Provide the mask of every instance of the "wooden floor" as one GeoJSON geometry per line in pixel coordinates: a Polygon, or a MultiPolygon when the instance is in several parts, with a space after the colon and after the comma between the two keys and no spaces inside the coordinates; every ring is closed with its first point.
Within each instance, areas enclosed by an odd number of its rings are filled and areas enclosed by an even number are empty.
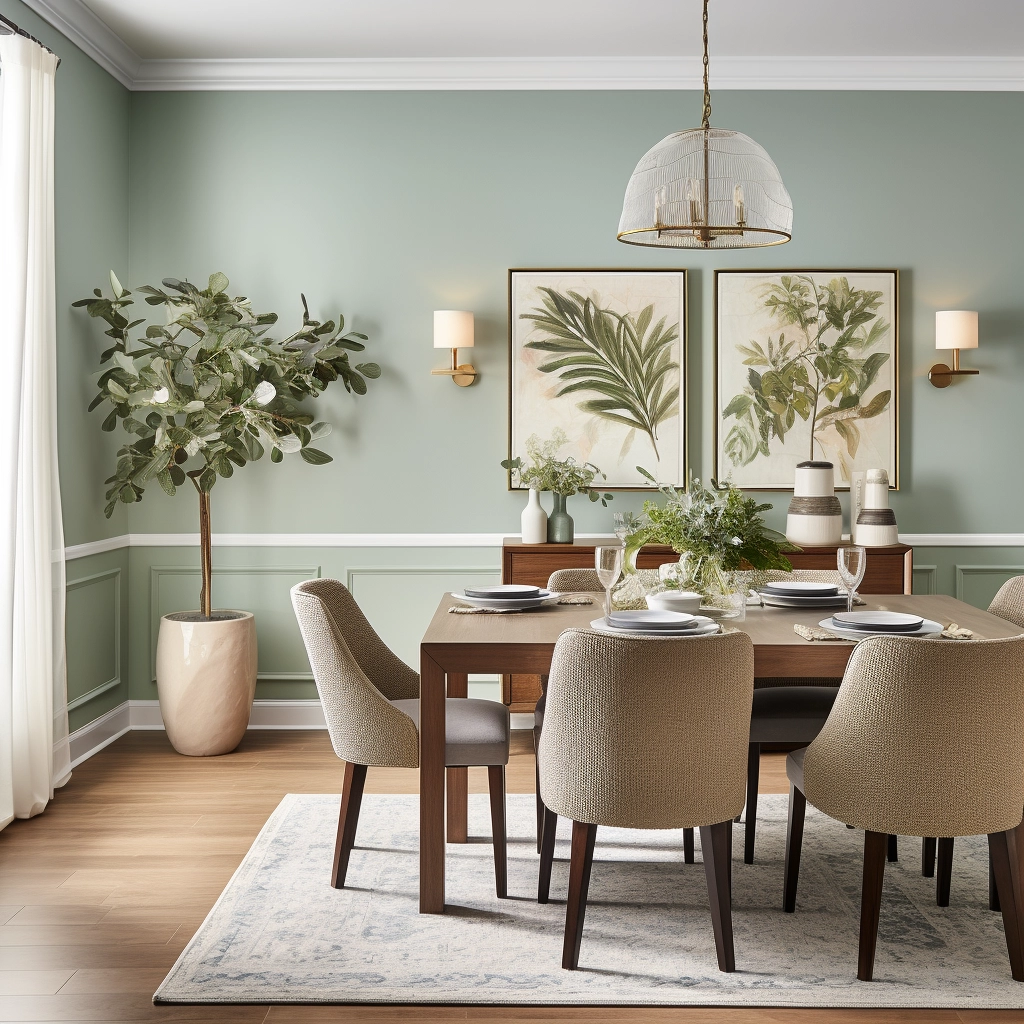
{"type": "MultiPolygon", "coordinates": [[[[434,1007],[291,1007],[287,1006],[153,1007],[150,995],[205,916],[280,798],[288,792],[340,792],[342,769],[324,732],[251,732],[236,753],[215,759],[183,758],[173,753],[162,733],[130,733],[80,767],[43,816],[15,822],[0,834],[0,1021],[142,1021],[223,1022],[356,1022],[425,1021],[535,1022],[561,1020],[647,1024],[882,1024],[1024,1021],[1024,1012],[907,1010],[817,1010],[434,1007]]],[[[534,773],[530,733],[516,734],[508,778],[509,792],[532,792],[534,773]]],[[[370,769],[366,792],[416,792],[416,771],[370,769]]],[[[761,792],[783,792],[787,790],[781,755],[765,755],[761,775],[761,792]]],[[[473,769],[471,791],[486,792],[485,771],[473,769]]]]}

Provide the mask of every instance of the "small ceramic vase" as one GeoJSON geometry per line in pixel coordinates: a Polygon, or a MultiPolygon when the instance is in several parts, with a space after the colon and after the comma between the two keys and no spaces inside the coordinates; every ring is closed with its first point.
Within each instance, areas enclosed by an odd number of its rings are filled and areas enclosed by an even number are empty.
{"type": "Polygon", "coordinates": [[[548,539],[548,516],[540,502],[539,491],[532,487],[529,491],[529,500],[521,515],[521,535],[523,544],[538,544],[545,543],[548,539]]]}
{"type": "Polygon", "coordinates": [[[572,518],[566,511],[567,496],[553,493],[554,505],[552,512],[548,518],[547,529],[547,539],[549,543],[572,543],[574,536],[574,523],[572,518]]]}

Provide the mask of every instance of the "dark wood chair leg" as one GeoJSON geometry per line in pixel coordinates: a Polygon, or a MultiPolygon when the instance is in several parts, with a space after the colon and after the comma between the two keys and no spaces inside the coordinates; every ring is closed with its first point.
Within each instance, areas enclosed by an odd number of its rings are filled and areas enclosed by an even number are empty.
{"type": "Polygon", "coordinates": [[[942,907],[948,907],[950,900],[952,865],[952,859],[954,847],[954,838],[939,837],[937,843],[936,905],[942,907]]]}
{"type": "Polygon", "coordinates": [[[861,917],[858,959],[858,980],[868,981],[872,980],[884,875],[888,844],[888,836],[884,833],[865,831],[861,917]]]}
{"type": "Polygon", "coordinates": [[[695,863],[695,837],[693,828],[686,828],[683,830],[684,850],[684,863],[689,864],[695,863]]]}
{"type": "Polygon", "coordinates": [[[579,957],[597,828],[596,824],[573,821],[570,874],[563,948],[562,968],[574,971],[578,966],[579,957]]]}
{"type": "Polygon", "coordinates": [[[757,811],[760,752],[760,744],[750,742],[748,751],[744,845],[744,862],[751,865],[754,861],[755,835],[757,811]]]}
{"type": "Polygon", "coordinates": [[[557,814],[545,806],[544,813],[544,820],[542,828],[542,846],[540,854],[540,861],[538,887],[538,903],[547,903],[549,899],[550,882],[557,827],[557,814]]]}
{"type": "Polygon", "coordinates": [[[708,891],[719,969],[723,972],[735,972],[735,963],[731,905],[730,865],[731,861],[731,846],[729,839],[732,822],[728,821],[700,828],[704,867],[708,891]]]}
{"type": "Polygon", "coordinates": [[[896,835],[890,834],[887,841],[887,860],[890,862],[898,862],[898,838],[896,835]]]}
{"type": "Polygon", "coordinates": [[[541,797],[540,790],[540,785],[539,762],[535,760],[535,782],[536,804],[537,832],[536,840],[538,853],[541,853],[542,843],[542,835],[545,813],[546,809],[541,797]]]}
{"type": "Polygon", "coordinates": [[[991,850],[989,856],[989,909],[994,912],[999,912],[1001,908],[999,899],[998,888],[996,884],[991,850]]]}
{"type": "Polygon", "coordinates": [[[1017,844],[1020,838],[1015,831],[996,833],[988,835],[991,860],[1003,918],[1005,936],[1012,977],[1017,981],[1024,981],[1024,907],[1021,903],[1020,872],[1017,844]]]}
{"type": "Polygon", "coordinates": [[[344,887],[351,852],[354,844],[367,766],[346,762],[337,835],[332,867],[331,886],[339,890],[344,887]]]}
{"type": "Polygon", "coordinates": [[[791,784],[790,789],[784,876],[784,895],[783,908],[785,912],[791,913],[795,911],[795,907],[806,807],[806,797],[796,786],[791,784]]]}
{"type": "Polygon", "coordinates": [[[507,850],[506,817],[505,765],[489,765],[488,770],[488,784],[489,790],[496,893],[498,898],[507,898],[507,850]]]}
{"type": "Polygon", "coordinates": [[[731,819],[726,822],[727,828],[726,842],[727,854],[726,860],[727,870],[727,880],[731,907],[732,883],[732,868],[733,836],[733,827],[734,821],[731,819]]]}
{"type": "Polygon", "coordinates": [[[922,840],[922,877],[933,877],[935,872],[936,850],[937,841],[935,837],[924,837],[922,840]]]}

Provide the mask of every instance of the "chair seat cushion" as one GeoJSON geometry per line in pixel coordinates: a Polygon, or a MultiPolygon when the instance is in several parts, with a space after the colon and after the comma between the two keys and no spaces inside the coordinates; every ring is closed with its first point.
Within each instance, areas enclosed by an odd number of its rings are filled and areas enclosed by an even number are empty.
{"type": "MultiPolygon", "coordinates": [[[[467,766],[504,765],[509,762],[510,716],[506,706],[495,701],[467,698],[446,698],[446,744],[445,763],[447,767],[467,766]]],[[[412,719],[419,729],[420,699],[402,699],[389,702],[412,719]]]]}
{"type": "Polygon", "coordinates": [[[803,765],[807,747],[804,747],[787,754],[786,765],[787,776],[790,782],[798,788],[801,792],[805,792],[803,765]]]}
{"type": "Polygon", "coordinates": [[[830,713],[838,691],[838,686],[781,686],[754,690],[753,695],[750,738],[751,743],[811,743],[819,733],[830,713]]]}

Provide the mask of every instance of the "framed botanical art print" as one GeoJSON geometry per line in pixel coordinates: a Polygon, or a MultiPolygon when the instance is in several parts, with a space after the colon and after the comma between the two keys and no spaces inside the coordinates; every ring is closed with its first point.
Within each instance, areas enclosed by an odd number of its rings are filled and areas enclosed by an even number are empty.
{"type": "Polygon", "coordinates": [[[635,469],[640,465],[661,482],[685,487],[687,468],[685,387],[686,277],[685,270],[515,270],[509,271],[510,389],[509,457],[528,460],[527,447],[560,440],[558,456],[596,465],[606,476],[601,488],[642,489],[654,486],[635,469]]]}
{"type": "Polygon", "coordinates": [[[716,271],[715,349],[716,353],[715,479],[749,489],[791,489],[797,464],[810,460],[833,462],[837,487],[848,488],[854,470],[886,468],[892,486],[899,487],[898,355],[898,276],[895,270],[852,270],[716,271]]]}

